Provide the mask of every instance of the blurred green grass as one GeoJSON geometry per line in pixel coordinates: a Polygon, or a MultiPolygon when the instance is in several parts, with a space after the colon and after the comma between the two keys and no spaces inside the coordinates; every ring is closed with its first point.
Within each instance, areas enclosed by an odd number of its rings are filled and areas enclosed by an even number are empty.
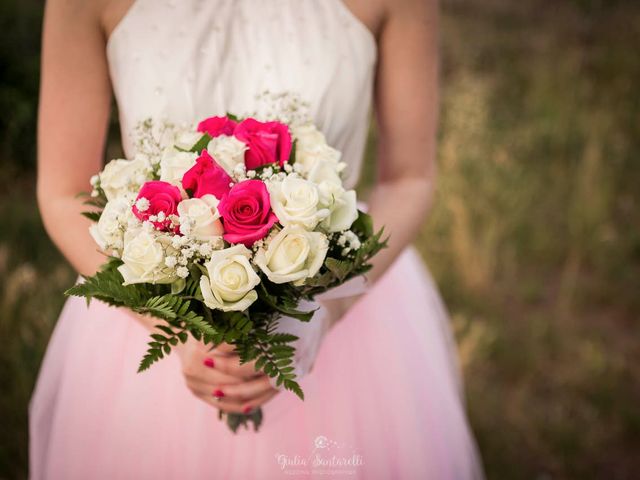
{"type": "MultiPolygon", "coordinates": [[[[637,2],[565,1],[451,0],[443,4],[443,101],[437,202],[418,242],[450,309],[465,372],[468,406],[489,479],[629,479],[638,477],[640,442],[640,346],[638,330],[640,271],[640,161],[640,55],[640,6],[637,2]]],[[[44,349],[63,299],[62,292],[76,277],[47,239],[41,225],[33,195],[33,152],[15,146],[32,140],[35,78],[32,56],[19,63],[38,31],[40,2],[2,2],[3,13],[18,16],[18,22],[4,23],[3,34],[22,49],[7,48],[12,42],[1,42],[0,69],[0,103],[21,114],[1,120],[0,218],[4,220],[0,235],[0,379],[5,390],[0,398],[0,478],[25,478],[27,455],[26,406],[44,349]]],[[[374,177],[375,133],[370,137],[365,185],[374,177]]]]}
{"type": "Polygon", "coordinates": [[[444,16],[444,86],[438,201],[418,243],[443,291],[453,317],[465,370],[469,410],[490,478],[637,478],[640,461],[639,357],[638,314],[640,310],[640,251],[638,189],[640,183],[639,78],[640,5],[626,2],[459,2],[449,3],[444,16]]]}

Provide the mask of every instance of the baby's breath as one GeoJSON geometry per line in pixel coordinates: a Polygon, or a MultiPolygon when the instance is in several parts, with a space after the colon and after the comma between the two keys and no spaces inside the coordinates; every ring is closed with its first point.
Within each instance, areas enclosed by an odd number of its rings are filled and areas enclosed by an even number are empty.
{"type": "Polygon", "coordinates": [[[187,278],[189,275],[189,270],[185,266],[181,266],[176,269],[176,274],[181,278],[187,278]]]}
{"type": "Polygon", "coordinates": [[[137,200],[136,201],[135,205],[138,211],[143,212],[149,209],[150,204],[149,200],[143,197],[142,197],[137,200]]]}
{"type": "Polygon", "coordinates": [[[301,125],[310,121],[310,104],[302,99],[300,95],[292,91],[274,92],[265,90],[255,96],[257,108],[252,112],[247,112],[246,117],[253,117],[259,120],[266,121],[272,121],[276,120],[291,126],[301,125]]]}

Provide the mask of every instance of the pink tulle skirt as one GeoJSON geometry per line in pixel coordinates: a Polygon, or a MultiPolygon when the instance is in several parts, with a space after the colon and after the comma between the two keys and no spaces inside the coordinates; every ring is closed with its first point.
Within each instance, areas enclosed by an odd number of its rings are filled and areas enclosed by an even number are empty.
{"type": "Polygon", "coordinates": [[[32,479],[96,480],[101,479],[245,479],[314,478],[328,475],[367,479],[459,479],[482,478],[481,468],[465,415],[455,355],[447,318],[436,290],[418,255],[410,248],[324,340],[312,373],[301,381],[307,399],[303,402],[288,392],[279,394],[263,408],[265,417],[260,433],[244,430],[235,435],[218,419],[216,410],[193,396],[185,386],[178,358],[172,355],[142,374],[135,373],[146,346],[149,332],[129,317],[96,301],[88,309],[83,299],[73,298],[66,303],[46,353],[30,408],[30,466],[32,479]]]}

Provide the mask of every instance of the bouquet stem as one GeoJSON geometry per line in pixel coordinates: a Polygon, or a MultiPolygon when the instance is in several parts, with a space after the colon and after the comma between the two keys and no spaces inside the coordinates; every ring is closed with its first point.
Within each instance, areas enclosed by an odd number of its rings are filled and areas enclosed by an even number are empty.
{"type": "Polygon", "coordinates": [[[219,418],[222,420],[226,420],[227,425],[233,433],[237,433],[238,427],[243,426],[248,429],[251,423],[253,426],[253,430],[257,433],[262,423],[263,417],[262,408],[257,408],[248,413],[226,413],[219,410],[219,418]]]}

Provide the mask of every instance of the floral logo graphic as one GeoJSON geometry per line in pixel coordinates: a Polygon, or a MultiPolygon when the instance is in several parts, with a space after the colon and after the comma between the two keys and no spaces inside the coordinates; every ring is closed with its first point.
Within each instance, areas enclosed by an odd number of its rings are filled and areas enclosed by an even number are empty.
{"type": "Polygon", "coordinates": [[[316,448],[327,448],[329,443],[329,440],[324,436],[317,436],[315,440],[314,444],[316,448]]]}

